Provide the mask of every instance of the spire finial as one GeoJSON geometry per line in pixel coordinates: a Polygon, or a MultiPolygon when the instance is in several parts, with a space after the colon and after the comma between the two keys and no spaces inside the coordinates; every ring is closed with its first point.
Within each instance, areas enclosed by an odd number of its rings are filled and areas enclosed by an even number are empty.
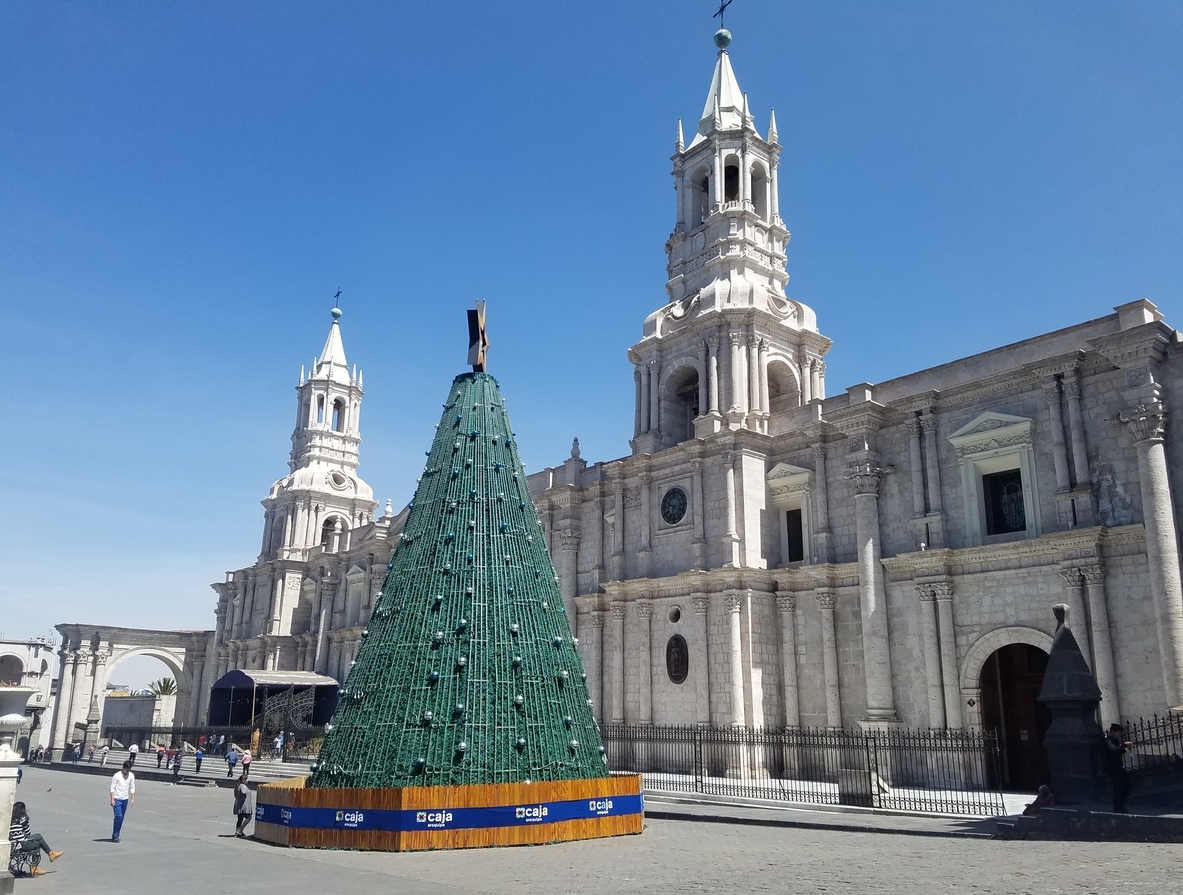
{"type": "Polygon", "coordinates": [[[771,113],[768,135],[768,142],[774,144],[778,142],[778,134],[776,121],[775,110],[773,109],[771,113]]]}
{"type": "Polygon", "coordinates": [[[732,37],[730,32],[725,28],[724,15],[726,8],[732,4],[733,0],[720,0],[720,6],[718,10],[712,17],[719,17],[719,30],[715,33],[714,38],[715,45],[722,51],[726,51],[731,42],[732,37]]]}
{"type": "Polygon", "coordinates": [[[472,366],[473,372],[485,373],[486,358],[489,342],[487,336],[485,324],[485,301],[476,301],[473,309],[467,312],[469,335],[469,349],[467,362],[472,366]]]}
{"type": "Polygon", "coordinates": [[[681,153],[684,149],[684,141],[682,124],[682,120],[679,118],[677,128],[676,151],[681,153]]]}
{"type": "Polygon", "coordinates": [[[339,307],[339,299],[342,291],[339,286],[334,296],[334,306],[330,313],[334,320],[335,321],[339,320],[342,315],[342,311],[339,307]]]}

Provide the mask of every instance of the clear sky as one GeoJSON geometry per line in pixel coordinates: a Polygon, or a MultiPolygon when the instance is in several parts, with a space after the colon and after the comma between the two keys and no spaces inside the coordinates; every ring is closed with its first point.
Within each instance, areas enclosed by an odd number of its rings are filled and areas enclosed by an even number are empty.
{"type": "MultiPolygon", "coordinates": [[[[712,0],[561,2],[179,2],[4,3],[0,12],[0,299],[11,386],[0,447],[0,627],[6,636],[33,636],[64,620],[189,629],[213,626],[213,581],[255,560],[267,487],[285,472],[299,370],[322,347],[335,289],[341,287],[347,357],[364,369],[362,473],[381,500],[408,501],[451,377],[465,368],[465,309],[477,298],[489,302],[491,358],[530,469],[561,462],[576,434],[590,462],[625,455],[632,432],[632,375],[625,353],[664,298],[664,243],[674,223],[670,158],[679,117],[693,131],[714,65],[712,0]]],[[[821,331],[836,341],[828,359],[828,391],[888,378],[1104,314],[1117,304],[1147,296],[1176,324],[1183,320],[1183,3],[735,0],[727,15],[733,64],[762,133],[775,106],[782,144],[781,213],[792,233],[789,294],[815,308],[821,331]]]]}

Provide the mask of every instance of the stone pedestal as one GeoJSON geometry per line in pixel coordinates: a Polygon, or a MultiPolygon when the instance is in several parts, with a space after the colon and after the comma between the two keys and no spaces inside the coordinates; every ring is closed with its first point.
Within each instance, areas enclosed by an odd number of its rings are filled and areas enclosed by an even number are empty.
{"type": "MultiPolygon", "coordinates": [[[[0,687],[0,816],[10,818],[15,798],[19,766],[24,757],[12,749],[12,745],[18,734],[28,723],[25,712],[28,701],[37,691],[33,688],[23,687],[0,687]]],[[[13,878],[7,869],[7,859],[0,871],[0,895],[13,892],[13,878]]]]}
{"type": "Polygon", "coordinates": [[[1071,629],[1064,621],[1066,606],[1059,603],[1054,610],[1059,624],[1050,652],[1042,689],[1038,698],[1048,706],[1053,717],[1044,740],[1049,760],[1049,784],[1058,803],[1069,804],[1095,801],[1100,793],[1098,787],[1101,776],[1101,754],[1103,732],[1095,719],[1102,696],[1096,680],[1089,668],[1071,629]]]}

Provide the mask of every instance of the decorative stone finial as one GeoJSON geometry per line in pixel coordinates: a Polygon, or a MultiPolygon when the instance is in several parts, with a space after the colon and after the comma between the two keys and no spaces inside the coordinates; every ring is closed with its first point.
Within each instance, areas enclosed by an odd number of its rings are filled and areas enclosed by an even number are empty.
{"type": "Polygon", "coordinates": [[[571,451],[571,459],[580,459],[581,455],[579,444],[579,440],[576,436],[573,440],[571,451]]]}
{"type": "Polygon", "coordinates": [[[1057,623],[1056,630],[1069,623],[1070,606],[1065,603],[1058,603],[1051,607],[1057,623]]]}
{"type": "Polygon", "coordinates": [[[389,518],[393,517],[394,513],[391,499],[387,499],[385,505],[383,516],[385,518],[389,518]]]}

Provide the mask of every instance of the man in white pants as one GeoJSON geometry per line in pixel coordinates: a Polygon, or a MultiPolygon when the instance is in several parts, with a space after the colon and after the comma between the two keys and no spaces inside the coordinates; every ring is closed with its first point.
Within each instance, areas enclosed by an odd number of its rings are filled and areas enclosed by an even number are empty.
{"type": "Polygon", "coordinates": [[[114,813],[114,820],[111,841],[117,844],[120,840],[120,833],[128,806],[134,805],[135,785],[135,776],[130,772],[131,762],[125,762],[120,770],[112,778],[110,788],[110,803],[114,813]]]}

